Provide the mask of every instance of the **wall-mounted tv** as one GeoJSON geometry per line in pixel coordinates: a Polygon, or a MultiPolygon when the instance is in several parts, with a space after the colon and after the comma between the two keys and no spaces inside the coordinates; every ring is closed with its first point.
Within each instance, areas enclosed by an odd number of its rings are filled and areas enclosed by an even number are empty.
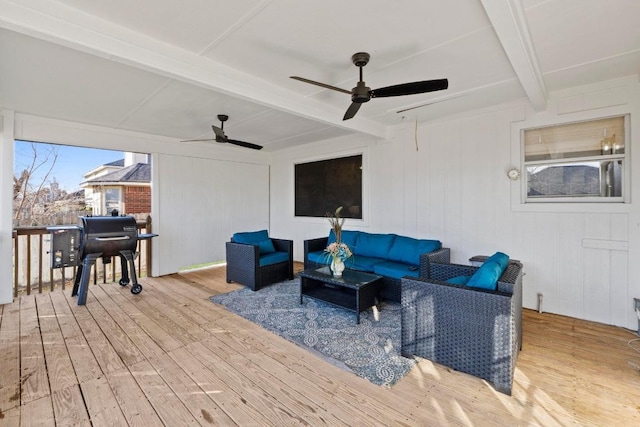
{"type": "Polygon", "coordinates": [[[325,217],[327,213],[333,213],[337,207],[342,206],[341,216],[347,218],[362,219],[362,161],[363,157],[361,154],[352,156],[295,164],[295,217],[325,217]]]}

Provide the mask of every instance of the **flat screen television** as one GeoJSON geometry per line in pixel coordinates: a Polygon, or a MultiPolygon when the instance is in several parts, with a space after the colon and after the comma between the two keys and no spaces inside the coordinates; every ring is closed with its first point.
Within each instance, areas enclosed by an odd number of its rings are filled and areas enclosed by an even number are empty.
{"type": "Polygon", "coordinates": [[[340,216],[347,218],[362,219],[362,163],[363,155],[356,155],[304,163],[295,164],[295,217],[324,217],[329,213],[334,213],[337,207],[344,206],[340,216]]]}

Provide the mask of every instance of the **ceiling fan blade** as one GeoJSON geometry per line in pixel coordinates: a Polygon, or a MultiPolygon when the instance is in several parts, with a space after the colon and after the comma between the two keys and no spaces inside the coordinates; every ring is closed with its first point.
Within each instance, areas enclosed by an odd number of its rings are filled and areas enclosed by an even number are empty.
{"type": "Polygon", "coordinates": [[[290,78],[296,80],[307,83],[322,87],[328,89],[348,94],[351,94],[351,91],[350,91],[340,88],[323,83],[318,82],[304,78],[295,76],[290,76],[290,78]]]}
{"type": "Polygon", "coordinates": [[[215,139],[207,138],[209,139],[200,139],[184,140],[179,141],[182,142],[204,142],[215,141],[215,139]]]}
{"type": "Polygon", "coordinates": [[[258,150],[262,149],[263,147],[259,145],[237,140],[227,139],[226,142],[235,145],[258,150]]]}
{"type": "Polygon", "coordinates": [[[448,79],[437,79],[435,80],[430,80],[417,82],[407,83],[385,87],[373,90],[370,93],[371,97],[387,97],[409,95],[443,90],[448,88],[448,79]]]}
{"type": "Polygon", "coordinates": [[[353,118],[359,110],[362,103],[359,103],[353,102],[349,107],[345,113],[344,118],[343,116],[343,121],[346,120],[353,118]]]}

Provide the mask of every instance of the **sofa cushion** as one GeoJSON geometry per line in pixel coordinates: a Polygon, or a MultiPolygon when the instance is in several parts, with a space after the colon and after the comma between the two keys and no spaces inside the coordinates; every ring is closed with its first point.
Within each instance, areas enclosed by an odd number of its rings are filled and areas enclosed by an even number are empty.
{"type": "Polygon", "coordinates": [[[361,232],[357,240],[355,247],[353,248],[354,254],[384,259],[388,259],[389,251],[396,236],[393,234],[378,234],[361,232]]]}
{"type": "MultiPolygon", "coordinates": [[[[357,242],[358,237],[361,233],[360,231],[342,230],[341,235],[341,239],[342,243],[344,243],[352,249],[354,248],[357,242]]],[[[336,241],[335,232],[331,229],[329,234],[328,241],[328,245],[336,241]]]]}
{"type": "Polygon", "coordinates": [[[326,265],[330,264],[331,258],[326,252],[322,251],[316,251],[312,252],[307,253],[307,259],[311,262],[318,264],[326,264],[326,265]]]}
{"type": "Polygon", "coordinates": [[[419,271],[413,266],[403,263],[392,261],[384,261],[374,265],[373,272],[376,274],[396,279],[399,279],[406,276],[415,277],[419,277],[419,271]]]}
{"type": "Polygon", "coordinates": [[[247,232],[242,232],[234,233],[232,239],[234,243],[250,244],[254,245],[259,246],[261,254],[275,252],[275,249],[268,235],[268,230],[259,230],[261,231],[247,232]]]}
{"type": "Polygon", "coordinates": [[[263,266],[275,264],[283,262],[289,262],[289,254],[286,252],[270,252],[272,253],[267,253],[260,256],[259,264],[261,267],[263,266]]]}
{"type": "Polygon", "coordinates": [[[380,258],[363,256],[359,255],[355,255],[345,260],[345,266],[350,269],[367,272],[374,272],[374,267],[380,263],[385,262],[385,260],[380,258]]]}
{"type": "Polygon", "coordinates": [[[482,289],[495,290],[497,286],[497,282],[503,271],[500,265],[495,261],[485,261],[471,277],[467,283],[467,286],[482,289]]]}
{"type": "Polygon", "coordinates": [[[457,285],[467,285],[468,281],[470,280],[471,276],[457,276],[452,278],[445,281],[447,283],[457,285]]]}
{"type": "Polygon", "coordinates": [[[486,262],[494,261],[498,263],[503,271],[504,271],[509,263],[509,256],[501,252],[496,252],[485,261],[486,262]]]}
{"type": "Polygon", "coordinates": [[[271,239],[267,239],[259,242],[258,241],[259,250],[260,254],[263,254],[275,252],[275,249],[273,243],[271,239]]]}
{"type": "Polygon", "coordinates": [[[234,233],[232,238],[234,242],[239,243],[252,244],[256,244],[261,241],[265,240],[269,238],[267,230],[259,230],[261,231],[246,232],[242,232],[234,233]]]}
{"type": "Polygon", "coordinates": [[[420,262],[420,255],[425,253],[432,252],[441,248],[442,246],[441,242],[437,240],[425,240],[402,236],[396,236],[390,249],[387,258],[391,260],[418,266],[420,262]]]}

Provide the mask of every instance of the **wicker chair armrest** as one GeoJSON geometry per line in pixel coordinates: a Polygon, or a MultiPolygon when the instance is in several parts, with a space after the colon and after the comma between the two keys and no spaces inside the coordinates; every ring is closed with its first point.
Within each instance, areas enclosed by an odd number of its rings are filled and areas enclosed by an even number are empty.
{"type": "Polygon", "coordinates": [[[456,285],[432,278],[420,277],[410,277],[408,276],[401,279],[403,292],[404,294],[405,285],[405,281],[412,281],[410,286],[415,288],[416,287],[421,286],[425,289],[436,286],[445,287],[440,289],[441,292],[449,292],[454,299],[458,295],[462,295],[466,293],[474,292],[478,293],[477,298],[483,298],[483,295],[497,295],[497,296],[510,298],[513,295],[509,292],[505,292],[500,290],[493,290],[471,287],[460,285],[456,285]]]}
{"type": "Polygon", "coordinates": [[[314,252],[324,250],[328,244],[328,237],[320,237],[322,238],[309,239],[304,241],[304,250],[305,258],[307,253],[314,252]]]}
{"type": "Polygon", "coordinates": [[[273,244],[276,251],[281,252],[286,252],[290,254],[294,253],[293,252],[293,241],[291,240],[281,239],[275,238],[271,238],[271,240],[273,244]]]}
{"type": "Polygon", "coordinates": [[[430,271],[428,276],[423,276],[434,280],[443,282],[457,276],[471,276],[480,268],[474,266],[451,263],[446,263],[432,262],[430,265],[430,271]]]}
{"type": "Polygon", "coordinates": [[[439,263],[446,264],[450,262],[450,248],[441,248],[431,252],[425,253],[420,255],[420,262],[419,275],[422,277],[430,277],[430,265],[433,263],[439,263]]]}
{"type": "Polygon", "coordinates": [[[308,258],[308,254],[311,252],[322,251],[327,247],[328,240],[328,236],[319,238],[304,240],[304,268],[308,269],[317,267],[317,265],[311,262],[308,258]]]}
{"type": "Polygon", "coordinates": [[[257,266],[259,263],[259,247],[255,245],[231,242],[226,242],[226,258],[227,264],[243,265],[252,266],[257,266]]]}

